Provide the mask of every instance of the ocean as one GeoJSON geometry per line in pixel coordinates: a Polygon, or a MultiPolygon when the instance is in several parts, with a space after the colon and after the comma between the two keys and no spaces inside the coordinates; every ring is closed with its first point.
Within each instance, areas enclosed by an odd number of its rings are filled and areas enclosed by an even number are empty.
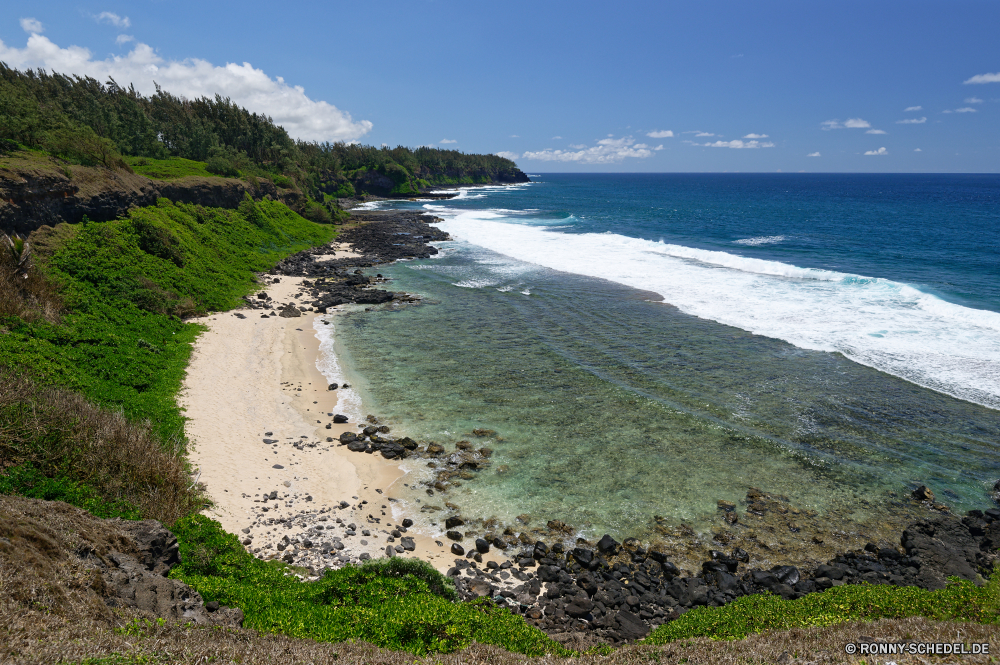
{"type": "MultiPolygon", "coordinates": [[[[425,492],[436,472],[422,460],[404,461],[406,487],[394,488],[399,511],[451,502],[464,514],[516,524],[563,520],[582,537],[647,537],[678,525],[697,535],[718,527],[718,500],[740,504],[751,486],[787,499],[790,505],[846,528],[884,519],[888,504],[900,505],[922,483],[955,511],[986,507],[1000,472],[1000,176],[987,175],[691,174],[542,174],[526,185],[463,189],[455,200],[383,202],[375,206],[422,209],[437,216],[453,240],[437,244],[439,256],[369,270],[393,280],[387,288],[421,295],[422,303],[338,314],[324,330],[325,372],[352,382],[343,408],[376,414],[397,433],[450,446],[463,439],[493,448],[492,468],[451,479],[447,494],[425,492]],[[476,438],[473,429],[492,429],[498,434],[476,438]]],[[[417,525],[439,534],[443,529],[433,510],[422,512],[417,525]]]]}

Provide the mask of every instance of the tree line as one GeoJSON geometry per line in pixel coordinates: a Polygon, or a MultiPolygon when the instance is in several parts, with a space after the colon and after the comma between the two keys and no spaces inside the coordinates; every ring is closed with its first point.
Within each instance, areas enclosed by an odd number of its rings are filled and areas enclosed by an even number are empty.
{"type": "Polygon", "coordinates": [[[295,140],[268,116],[252,112],[219,95],[188,100],[157,87],[154,95],[146,96],[111,79],[103,83],[91,77],[80,77],[29,69],[21,71],[0,63],[0,149],[35,148],[75,163],[129,169],[126,157],[163,159],[171,156],[206,162],[209,171],[221,175],[290,178],[309,198],[322,201],[324,196],[350,196],[361,190],[382,188],[387,193],[404,194],[435,185],[517,180],[524,177],[513,161],[497,156],[421,147],[417,149],[295,140]]]}

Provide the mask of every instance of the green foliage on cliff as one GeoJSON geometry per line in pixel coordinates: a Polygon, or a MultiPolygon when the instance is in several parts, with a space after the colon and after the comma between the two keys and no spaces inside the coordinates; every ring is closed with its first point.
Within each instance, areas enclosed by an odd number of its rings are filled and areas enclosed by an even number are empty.
{"type": "Polygon", "coordinates": [[[260,561],[247,553],[233,534],[226,533],[218,523],[200,514],[177,522],[173,529],[179,540],[182,562],[169,576],[185,581],[199,591],[205,599],[240,608],[245,614],[244,627],[325,641],[363,640],[382,647],[409,651],[418,655],[459,650],[475,642],[498,645],[512,652],[533,655],[568,653],[558,644],[508,610],[495,607],[487,601],[456,602],[453,584],[424,561],[400,558],[383,559],[326,572],[322,578],[311,582],[300,581],[284,563],[260,561]]]}
{"type": "MultiPolygon", "coordinates": [[[[112,505],[128,496],[154,496],[167,475],[154,468],[136,472],[147,460],[130,457],[129,447],[160,446],[175,460],[183,453],[183,418],[176,401],[194,341],[203,327],[180,318],[233,307],[255,287],[255,271],[266,271],[287,254],[331,240],[333,229],[307,221],[279,202],[245,200],[237,211],[173,204],[162,198],[157,206],[131,210],[129,217],[103,223],[93,222],[51,230],[43,273],[57,286],[64,309],[59,321],[0,314],[0,456],[7,465],[25,464],[57,483],[84,483],[112,505]],[[117,444],[105,435],[112,420],[121,431],[117,444]],[[46,396],[45,390],[54,385],[69,392],[46,396]],[[71,395],[85,396],[95,407],[82,403],[71,395]],[[31,376],[31,384],[17,384],[25,374],[31,376]],[[114,420],[119,409],[125,421],[114,420]],[[128,423],[139,423],[133,432],[128,423]]],[[[169,510],[145,503],[141,514],[171,521],[191,510],[184,497],[173,497],[169,510]]],[[[53,493],[57,488],[33,481],[23,474],[4,482],[19,493],[53,493]]],[[[187,475],[173,468],[177,487],[190,485],[187,475]]],[[[68,497],[85,495],[68,491],[68,497]]]]}
{"type": "Polygon", "coordinates": [[[143,157],[127,157],[126,161],[134,172],[152,179],[168,181],[191,176],[208,177],[215,175],[206,168],[206,163],[177,157],[172,157],[165,159],[159,159],[143,157]]]}
{"type": "Polygon", "coordinates": [[[479,155],[423,147],[415,149],[295,141],[266,115],[252,113],[221,97],[186,100],[159,89],[150,98],[115,83],[29,70],[21,73],[0,63],[0,143],[44,149],[52,154],[77,163],[127,169],[131,156],[160,161],[172,156],[205,163],[207,172],[222,176],[261,177],[276,176],[276,185],[297,187],[312,201],[322,202],[325,194],[341,197],[353,190],[381,194],[410,194],[431,186],[521,181],[525,178],[513,161],[494,155],[479,155]],[[365,173],[372,177],[358,179],[365,173]]]}

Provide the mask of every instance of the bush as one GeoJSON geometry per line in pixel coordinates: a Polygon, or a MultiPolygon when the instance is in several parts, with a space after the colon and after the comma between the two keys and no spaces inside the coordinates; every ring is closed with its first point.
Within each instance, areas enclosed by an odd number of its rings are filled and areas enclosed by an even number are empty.
{"type": "Polygon", "coordinates": [[[318,203],[310,200],[307,204],[303,213],[304,217],[315,223],[322,224],[329,224],[332,222],[332,218],[329,212],[325,207],[318,203]]]}
{"type": "Polygon", "coordinates": [[[54,323],[58,322],[62,306],[62,302],[55,284],[44,276],[33,264],[31,247],[21,238],[0,233],[0,317],[7,316],[17,317],[26,321],[37,321],[42,320],[54,323]]]}

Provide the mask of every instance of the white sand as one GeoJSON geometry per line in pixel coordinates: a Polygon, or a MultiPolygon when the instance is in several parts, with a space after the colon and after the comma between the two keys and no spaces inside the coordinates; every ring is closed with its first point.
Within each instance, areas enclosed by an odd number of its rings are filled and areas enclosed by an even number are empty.
{"type": "MultiPolygon", "coordinates": [[[[328,509],[329,525],[339,516],[345,524],[353,522],[375,535],[345,537],[343,554],[384,556],[387,543],[389,531],[397,526],[388,507],[393,483],[404,475],[398,465],[377,455],[357,454],[337,445],[336,438],[344,431],[359,431],[357,422],[326,428],[338,398],[316,366],[319,348],[313,325],[323,325],[311,311],[294,318],[262,317],[260,310],[241,310],[246,319],[237,318],[236,311],[217,314],[198,320],[209,328],[196,343],[179,401],[188,419],[186,430],[191,443],[189,456],[215,506],[205,512],[233,534],[249,527],[253,541],[249,548],[262,548],[258,556],[269,558],[280,555],[273,547],[287,531],[265,524],[266,519],[328,509]],[[290,444],[304,436],[307,442],[321,442],[314,448],[296,449],[290,444]],[[274,490],[287,499],[261,504],[261,496],[274,490]],[[280,441],[276,446],[262,443],[264,438],[280,441]],[[338,509],[341,500],[350,503],[352,508],[338,509]],[[368,514],[380,520],[377,524],[368,520],[368,514]]],[[[450,544],[410,531],[417,548],[406,556],[419,556],[445,571],[455,558],[449,551],[450,544]]],[[[303,277],[280,277],[280,284],[263,286],[277,306],[293,301],[303,277]]],[[[504,560],[492,552],[486,559],[504,560]]]]}

